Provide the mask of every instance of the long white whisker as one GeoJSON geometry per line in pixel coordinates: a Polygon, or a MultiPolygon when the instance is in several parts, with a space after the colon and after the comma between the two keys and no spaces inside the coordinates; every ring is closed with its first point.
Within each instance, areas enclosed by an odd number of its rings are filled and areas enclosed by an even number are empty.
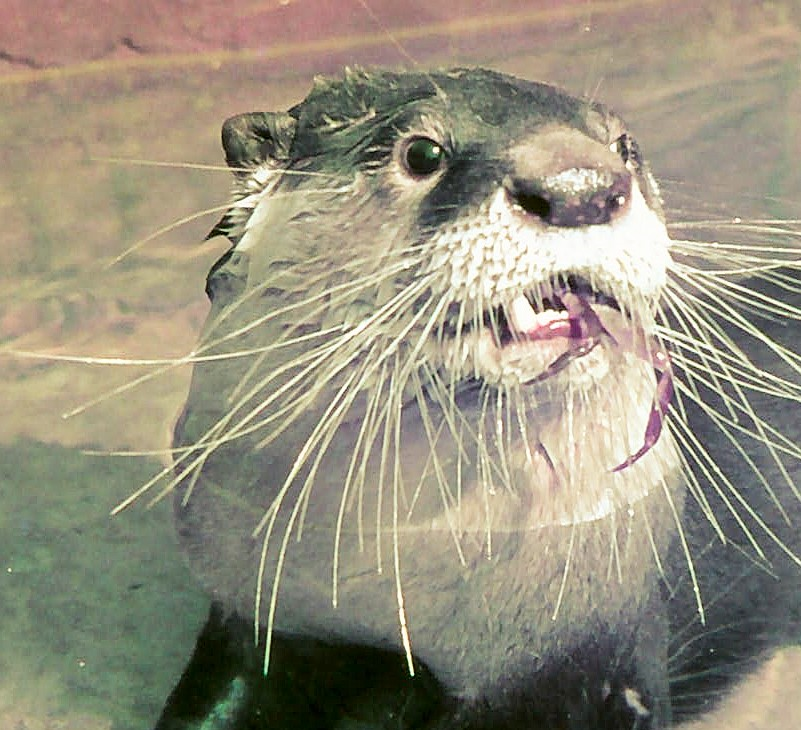
{"type": "MultiPolygon", "coordinates": [[[[357,437],[344,482],[337,516],[333,549],[332,572],[332,604],[335,609],[338,603],[339,568],[341,556],[341,541],[345,516],[351,491],[354,485],[356,465],[361,454],[358,479],[362,485],[367,464],[378,430],[376,424],[386,416],[386,410],[389,406],[388,400],[382,403],[380,397],[385,391],[381,388],[375,388],[368,400],[362,424],[357,437]]],[[[362,503],[362,490],[359,488],[359,507],[357,511],[357,533],[360,551],[364,550],[363,516],[362,503]]],[[[383,359],[376,382],[383,384],[386,378],[387,360],[383,359]]]]}
{"type": "Polygon", "coordinates": [[[551,618],[552,622],[557,620],[561,607],[567,583],[571,563],[572,559],[575,540],[575,534],[578,526],[575,523],[571,525],[570,536],[565,562],[559,589],[551,618]]]}
{"type": "MultiPolygon", "coordinates": [[[[411,678],[415,676],[414,662],[405,606],[405,602],[401,578],[400,561],[400,546],[398,521],[399,517],[399,494],[401,487],[401,458],[400,454],[401,436],[401,412],[403,404],[400,395],[404,389],[396,387],[391,390],[394,415],[394,450],[392,526],[393,534],[393,563],[400,632],[409,674],[411,678]]],[[[396,358],[396,370],[392,376],[394,380],[398,373],[398,358],[396,358]]]]}
{"type": "Polygon", "coordinates": [[[173,231],[181,226],[209,215],[213,213],[219,213],[227,210],[232,206],[227,203],[223,205],[213,206],[191,214],[182,217],[168,224],[157,229],[132,245],[106,263],[104,269],[110,269],[152,241],[173,231]]]}

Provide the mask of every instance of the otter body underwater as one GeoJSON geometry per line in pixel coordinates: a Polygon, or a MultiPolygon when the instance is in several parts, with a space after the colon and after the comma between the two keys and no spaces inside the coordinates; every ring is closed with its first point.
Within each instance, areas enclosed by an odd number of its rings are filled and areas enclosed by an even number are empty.
{"type": "Polygon", "coordinates": [[[222,129],[226,156],[236,178],[235,200],[214,232],[229,236],[233,248],[213,267],[206,286],[213,305],[198,349],[190,393],[175,433],[175,516],[182,544],[218,605],[158,727],[203,727],[662,728],[701,712],[772,647],[795,640],[794,595],[799,586],[797,528],[799,358],[791,349],[798,294],[789,275],[799,265],[791,243],[765,248],[709,246],[668,237],[657,186],[624,123],[607,108],[553,88],[488,71],[463,69],[433,74],[347,71],[341,80],[319,80],[305,100],[287,112],[234,116],[222,129]]]}

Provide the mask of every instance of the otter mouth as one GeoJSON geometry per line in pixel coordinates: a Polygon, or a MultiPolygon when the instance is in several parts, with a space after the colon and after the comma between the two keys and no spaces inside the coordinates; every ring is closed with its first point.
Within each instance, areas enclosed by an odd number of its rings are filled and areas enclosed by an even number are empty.
{"type": "Polygon", "coordinates": [[[614,296],[594,287],[589,280],[576,274],[554,276],[550,280],[498,305],[484,311],[478,331],[473,331],[477,372],[484,380],[514,382],[521,385],[532,385],[555,376],[575,361],[586,356],[602,343],[631,350],[635,327],[614,296]]]}
{"type": "Polygon", "coordinates": [[[589,281],[579,276],[571,275],[550,281],[547,286],[520,295],[489,313],[493,325],[481,340],[478,353],[478,361],[482,367],[487,365],[502,377],[512,375],[520,385],[532,385],[555,376],[574,362],[586,356],[602,343],[647,362],[654,368],[657,378],[652,405],[647,421],[642,445],[611,471],[621,471],[636,462],[656,444],[673,395],[673,374],[669,355],[652,334],[648,333],[625,312],[615,297],[594,288],[589,281]]]}
{"type": "Polygon", "coordinates": [[[594,288],[588,280],[575,274],[553,277],[550,282],[518,296],[505,306],[496,307],[489,315],[489,320],[493,323],[497,346],[502,348],[514,343],[564,338],[573,341],[583,341],[604,331],[609,334],[597,313],[596,307],[621,313],[621,309],[615,297],[594,288]]]}

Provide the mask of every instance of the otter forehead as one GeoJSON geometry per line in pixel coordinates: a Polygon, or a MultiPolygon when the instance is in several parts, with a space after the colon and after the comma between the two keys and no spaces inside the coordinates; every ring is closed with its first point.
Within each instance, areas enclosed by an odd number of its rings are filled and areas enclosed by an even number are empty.
{"type": "Polygon", "coordinates": [[[321,128],[333,122],[348,123],[358,119],[370,109],[376,117],[392,117],[399,108],[410,108],[427,102],[445,111],[458,111],[485,125],[496,127],[522,120],[541,124],[557,121],[585,128],[591,133],[602,134],[612,113],[602,104],[577,98],[548,84],[524,80],[484,69],[454,69],[444,72],[398,74],[384,71],[347,70],[343,78],[320,77],[306,98],[290,110],[290,114],[301,122],[300,127],[321,128]]]}
{"type": "Polygon", "coordinates": [[[480,69],[457,69],[449,72],[426,74],[397,74],[386,72],[348,71],[342,79],[319,79],[305,100],[291,109],[288,113],[297,120],[297,132],[291,154],[291,158],[310,158],[363,149],[370,144],[388,143],[398,134],[415,125],[437,122],[446,128],[453,144],[477,144],[500,150],[546,126],[563,126],[576,129],[601,142],[622,130],[622,122],[603,105],[576,98],[548,84],[525,81],[498,73],[480,69]]]}

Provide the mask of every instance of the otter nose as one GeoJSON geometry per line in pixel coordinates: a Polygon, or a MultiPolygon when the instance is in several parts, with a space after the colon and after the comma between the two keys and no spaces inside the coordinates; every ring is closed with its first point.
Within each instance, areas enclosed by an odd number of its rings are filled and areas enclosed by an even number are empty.
{"type": "Polygon", "coordinates": [[[609,223],[629,206],[631,195],[631,177],[627,170],[616,171],[605,167],[576,167],[563,170],[555,174],[532,178],[509,177],[503,182],[511,201],[525,211],[553,226],[574,227],[609,223]]]}

